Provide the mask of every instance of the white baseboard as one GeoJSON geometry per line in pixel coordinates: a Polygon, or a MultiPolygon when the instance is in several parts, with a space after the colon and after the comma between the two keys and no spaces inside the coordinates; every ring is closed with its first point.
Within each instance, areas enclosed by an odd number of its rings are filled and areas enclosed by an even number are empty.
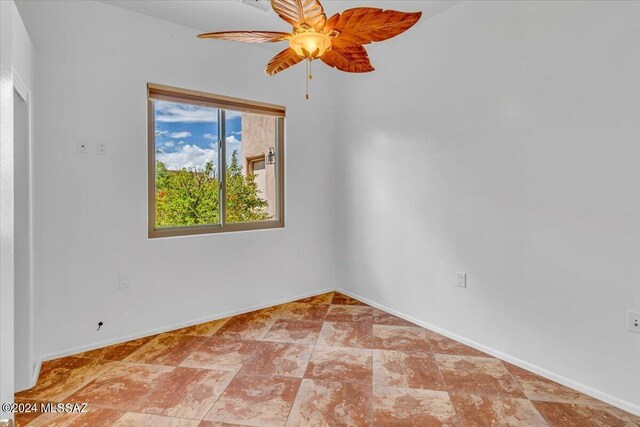
{"type": "Polygon", "coordinates": [[[14,392],[16,393],[33,388],[36,384],[39,376],[41,367],[42,365],[42,361],[41,359],[37,359],[34,363],[32,367],[32,376],[28,385],[28,386],[21,389],[15,389],[14,392]]]}
{"type": "Polygon", "coordinates": [[[40,359],[40,362],[56,359],[120,343],[181,328],[241,314],[256,310],[290,302],[298,299],[305,298],[329,292],[335,291],[335,287],[309,292],[295,296],[280,299],[231,311],[221,313],[189,321],[157,328],[138,333],[73,348],[61,352],[51,353],[44,356],[40,359]]]}
{"type": "Polygon", "coordinates": [[[37,382],[42,364],[42,359],[38,359],[34,364],[31,384],[29,388],[31,388],[35,386],[37,382]]]}
{"type": "Polygon", "coordinates": [[[368,304],[374,307],[390,313],[406,320],[477,349],[512,364],[532,372],[563,385],[571,388],[626,411],[640,416],[640,406],[634,404],[557,374],[489,347],[453,333],[446,330],[413,317],[368,299],[352,292],[337,287],[338,291],[368,304]]]}

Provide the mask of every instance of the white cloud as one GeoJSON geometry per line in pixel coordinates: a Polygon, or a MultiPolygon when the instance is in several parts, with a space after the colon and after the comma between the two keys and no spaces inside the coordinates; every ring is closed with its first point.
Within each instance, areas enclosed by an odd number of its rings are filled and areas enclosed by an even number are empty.
{"type": "Polygon", "coordinates": [[[217,150],[199,147],[195,145],[191,145],[187,144],[180,147],[175,151],[170,153],[157,153],[157,160],[162,161],[169,170],[179,170],[184,168],[189,169],[193,169],[204,170],[206,163],[210,161],[217,165],[217,150]]]}
{"type": "Polygon", "coordinates": [[[174,139],[186,138],[192,135],[190,132],[186,131],[181,131],[183,132],[172,132],[168,134],[168,137],[174,139]]]}
{"type": "Polygon", "coordinates": [[[162,131],[156,131],[155,134],[156,136],[160,136],[169,138],[173,139],[177,139],[189,137],[193,134],[187,131],[176,132],[162,131]]]}
{"type": "MultiPolygon", "coordinates": [[[[226,138],[226,142],[230,144],[239,144],[241,141],[236,138],[235,135],[231,135],[227,137],[226,138]]],[[[217,141],[218,139],[217,135],[211,134],[212,133],[207,133],[203,135],[203,138],[206,139],[217,141]]]]}
{"type": "Polygon", "coordinates": [[[160,122],[170,123],[179,122],[186,122],[190,123],[197,122],[217,122],[217,110],[210,108],[187,104],[180,104],[161,101],[155,101],[155,119],[160,122]]]}
{"type": "MultiPolygon", "coordinates": [[[[158,122],[171,123],[175,123],[180,122],[184,123],[205,122],[214,123],[218,121],[218,109],[188,104],[181,104],[163,101],[155,101],[155,118],[158,122]]],[[[226,111],[226,118],[231,119],[241,117],[241,113],[234,111],[226,111]]]]}
{"type": "Polygon", "coordinates": [[[167,141],[163,143],[163,146],[168,147],[174,147],[175,143],[172,141],[167,141]]]}

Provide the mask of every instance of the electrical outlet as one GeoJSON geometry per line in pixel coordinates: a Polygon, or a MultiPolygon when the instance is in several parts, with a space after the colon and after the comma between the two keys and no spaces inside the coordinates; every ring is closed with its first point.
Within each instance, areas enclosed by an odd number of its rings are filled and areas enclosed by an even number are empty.
{"type": "Polygon", "coordinates": [[[78,152],[78,153],[85,154],[87,153],[87,144],[85,143],[78,143],[78,148],[77,146],[78,152]]]}
{"type": "Polygon", "coordinates": [[[636,333],[640,333],[640,313],[638,312],[628,311],[627,314],[627,327],[628,331],[636,333]]]}
{"type": "Polygon", "coordinates": [[[467,286],[467,277],[466,273],[458,272],[457,275],[457,287],[464,288],[468,287],[467,286]]]}
{"type": "Polygon", "coordinates": [[[299,261],[303,261],[304,258],[302,249],[298,249],[297,252],[297,260],[299,261]]]}
{"type": "Polygon", "coordinates": [[[106,155],[107,153],[107,146],[105,143],[101,143],[97,145],[97,154],[100,155],[106,155]]]}
{"type": "Polygon", "coordinates": [[[124,289],[129,288],[129,276],[126,274],[122,274],[118,276],[118,285],[119,289],[124,289]]]}

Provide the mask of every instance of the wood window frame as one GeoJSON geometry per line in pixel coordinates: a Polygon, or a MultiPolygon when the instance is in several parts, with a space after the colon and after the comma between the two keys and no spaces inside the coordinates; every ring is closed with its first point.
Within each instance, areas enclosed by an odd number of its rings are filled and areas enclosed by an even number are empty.
{"type": "Polygon", "coordinates": [[[154,238],[183,236],[230,232],[281,228],[285,227],[285,145],[284,140],[285,114],[286,108],[282,106],[196,91],[151,83],[147,83],[148,152],[148,238],[154,238]],[[220,130],[218,138],[220,170],[226,171],[226,139],[222,137],[225,133],[225,111],[230,110],[249,113],[274,116],[276,120],[275,132],[276,162],[276,175],[277,185],[276,196],[277,204],[276,211],[277,219],[273,220],[238,223],[226,223],[226,174],[221,172],[220,177],[219,213],[220,219],[220,224],[195,225],[168,227],[156,227],[155,214],[155,198],[156,192],[155,183],[156,161],[154,100],[200,105],[217,109],[221,112],[219,116],[220,130]]]}

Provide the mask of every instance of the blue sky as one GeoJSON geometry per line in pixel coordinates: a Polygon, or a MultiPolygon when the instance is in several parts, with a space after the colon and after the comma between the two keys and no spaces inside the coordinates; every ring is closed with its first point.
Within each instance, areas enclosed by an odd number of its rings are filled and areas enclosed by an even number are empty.
{"type": "MultiPolygon", "coordinates": [[[[177,170],[184,168],[203,170],[207,160],[217,164],[218,117],[217,109],[187,104],[181,104],[162,101],[154,101],[155,113],[156,155],[157,160],[162,161],[168,169],[177,170]]],[[[229,161],[234,150],[238,150],[241,157],[241,113],[232,111],[226,111],[226,122],[227,160],[229,161]]]]}

